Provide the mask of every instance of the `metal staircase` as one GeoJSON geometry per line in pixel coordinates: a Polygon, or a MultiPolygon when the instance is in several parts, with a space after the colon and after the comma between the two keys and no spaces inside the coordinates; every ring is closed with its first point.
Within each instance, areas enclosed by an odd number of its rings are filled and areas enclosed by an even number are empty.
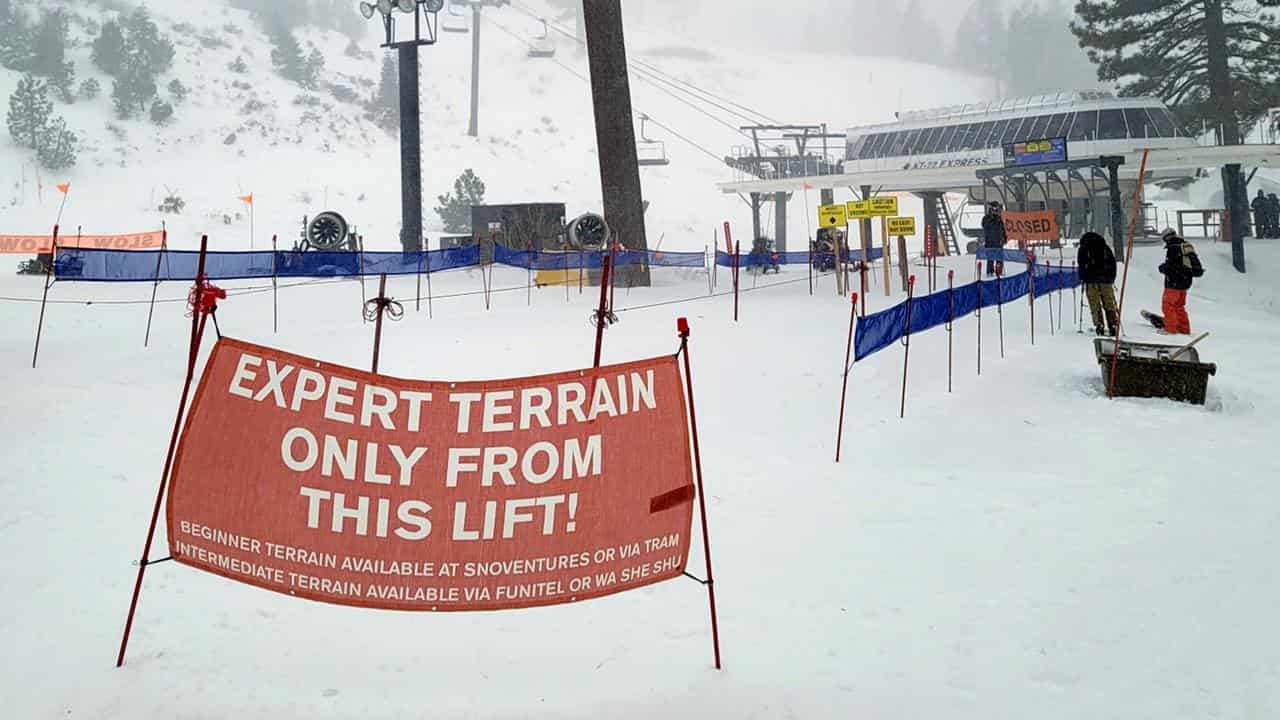
{"type": "Polygon", "coordinates": [[[962,252],[957,241],[953,220],[944,194],[939,193],[936,198],[938,217],[941,221],[938,230],[941,239],[949,254],[958,255],[962,252]]]}

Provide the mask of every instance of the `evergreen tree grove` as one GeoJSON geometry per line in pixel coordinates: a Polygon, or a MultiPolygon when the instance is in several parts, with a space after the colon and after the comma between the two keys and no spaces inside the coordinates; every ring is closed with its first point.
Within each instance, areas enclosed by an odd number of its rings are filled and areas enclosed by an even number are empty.
{"type": "Polygon", "coordinates": [[[28,75],[19,81],[14,93],[10,96],[7,123],[10,134],[16,144],[30,148],[37,148],[48,125],[52,109],[52,103],[48,96],[48,86],[42,81],[28,75]]]}

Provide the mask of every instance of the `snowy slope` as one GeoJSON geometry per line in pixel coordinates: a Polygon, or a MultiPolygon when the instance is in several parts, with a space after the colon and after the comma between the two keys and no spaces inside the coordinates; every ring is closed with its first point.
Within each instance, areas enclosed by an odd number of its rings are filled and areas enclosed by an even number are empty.
{"type": "MultiPolygon", "coordinates": [[[[1268,277],[1280,268],[1280,246],[1253,245],[1253,275],[1232,274],[1225,246],[1201,246],[1209,272],[1190,295],[1192,326],[1214,332],[1200,350],[1220,367],[1205,408],[1154,401],[1105,400],[1087,335],[1047,333],[1047,302],[1039,301],[1037,346],[1029,345],[1025,303],[1005,308],[1006,360],[999,360],[996,317],[984,315],[984,375],[975,377],[975,319],[956,323],[954,394],[946,395],[946,334],[940,329],[914,338],[906,421],[897,420],[902,351],[892,347],[852,371],[845,463],[831,463],[847,308],[825,276],[812,298],[799,268],[768,282],[799,281],[743,294],[741,323],[733,325],[727,296],[625,312],[606,340],[606,362],[667,352],[675,348],[674,317],[690,316],[726,670],[712,671],[704,593],[685,580],[575,606],[502,613],[430,615],[363,611],[293,600],[166,563],[150,569],[126,668],[112,664],[180,385],[186,327],[181,302],[159,304],[150,350],[141,348],[146,306],[103,303],[147,298],[148,287],[57,284],[51,297],[96,303],[51,305],[39,370],[28,368],[36,304],[0,302],[0,364],[12,377],[0,407],[7,462],[0,476],[0,556],[9,559],[0,628],[0,700],[10,717],[173,718],[177,717],[450,718],[852,717],[1261,718],[1280,713],[1280,682],[1271,627],[1280,589],[1272,564],[1280,463],[1272,451],[1280,402],[1274,379],[1280,310],[1268,277]]],[[[435,276],[434,319],[415,311],[387,328],[382,364],[388,374],[441,378],[510,376],[583,365],[590,355],[589,295],[536,289],[527,308],[523,272],[499,269],[491,312],[476,294],[481,279],[469,270],[435,276]]],[[[348,281],[281,289],[281,333],[271,334],[269,293],[235,295],[218,315],[226,333],[355,366],[367,363],[371,329],[359,321],[357,283],[348,281]]],[[[706,295],[706,279],[690,273],[661,271],[657,288],[618,293],[618,307],[706,295]]],[[[1129,316],[1138,335],[1136,309],[1159,307],[1158,248],[1138,248],[1130,279],[1129,316]]],[[[40,280],[0,275],[0,297],[37,297],[40,280]]],[[[394,280],[392,294],[412,298],[413,280],[394,280]]],[[[871,310],[896,301],[873,288],[871,310]]],[[[160,299],[182,298],[184,288],[165,286],[160,299]]]]}
{"type": "MultiPolygon", "coordinates": [[[[119,122],[110,115],[110,81],[92,65],[82,23],[72,23],[81,46],[72,51],[79,80],[97,76],[105,91],[97,100],[56,107],[85,139],[77,168],[43,180],[73,184],[62,227],[90,232],[122,232],[160,225],[155,207],[171,187],[189,203],[182,216],[166,216],[174,242],[188,246],[206,231],[222,249],[249,246],[249,222],[237,195],[255,193],[258,248],[275,233],[292,241],[304,216],[336,208],[359,226],[373,249],[395,247],[399,224],[399,164],[397,139],[364,122],[362,109],[322,93],[306,93],[271,71],[269,42],[245,13],[208,2],[150,6],[158,24],[180,44],[174,70],[161,81],[180,76],[192,91],[171,125],[160,129],[146,121],[119,122]],[[243,77],[226,70],[238,54],[251,68],[243,77]],[[317,108],[294,104],[308,94],[323,105],[317,108]],[[222,144],[231,132],[238,136],[234,146],[222,144]],[[175,22],[197,29],[172,32],[175,22]],[[252,100],[265,107],[245,110],[252,100]]],[[[528,41],[542,26],[513,7],[486,11],[482,50],[480,136],[467,138],[470,68],[470,35],[442,34],[441,42],[421,53],[425,219],[429,236],[441,233],[435,200],[464,168],[474,168],[487,185],[489,202],[564,201],[572,214],[601,207],[590,95],[585,58],[579,46],[553,31],[557,61],[527,58],[528,41]]],[[[828,123],[835,132],[850,124],[887,119],[894,109],[958,102],[981,92],[981,80],[938,68],[903,62],[824,56],[771,49],[748,53],[706,47],[705,38],[683,38],[668,26],[627,28],[630,55],[785,122],[828,123]],[[841,92],[823,91],[835,81],[841,92]]],[[[642,170],[651,242],[670,249],[698,249],[711,240],[712,228],[727,218],[746,227],[750,217],[743,202],[713,189],[731,174],[719,159],[747,140],[733,129],[745,122],[663,84],[632,74],[634,105],[714,155],[650,126],[649,135],[666,141],[672,165],[642,170]]],[[[45,233],[57,217],[59,196],[49,191],[37,202],[33,167],[23,168],[31,154],[14,147],[6,136],[0,140],[0,202],[8,206],[0,232],[45,233]]],[[[302,31],[300,38],[323,49],[327,79],[368,94],[380,71],[381,55],[372,26],[359,59],[344,55],[348,40],[335,33],[302,31]]],[[[792,204],[791,231],[797,239],[807,234],[802,200],[792,204]]],[[[76,16],[98,16],[97,5],[63,2],[76,16]]],[[[19,76],[0,69],[0,92],[7,98],[19,76]]],[[[520,7],[539,15],[544,6],[521,0],[520,7]]]]}

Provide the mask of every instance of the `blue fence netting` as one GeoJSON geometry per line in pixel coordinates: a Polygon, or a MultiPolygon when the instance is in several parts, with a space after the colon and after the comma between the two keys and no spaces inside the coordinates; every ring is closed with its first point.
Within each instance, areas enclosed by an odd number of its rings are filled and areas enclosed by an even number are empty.
{"type": "MultiPolygon", "coordinates": [[[[1033,274],[1025,272],[1010,277],[975,282],[949,290],[943,290],[910,300],[910,334],[916,334],[971,314],[979,308],[1011,303],[1027,295],[1034,281],[1036,298],[1057,290],[1079,286],[1079,275],[1075,268],[1053,268],[1037,265],[1033,274]]],[[[859,361],[905,337],[908,332],[908,301],[858,319],[855,337],[855,361],[859,361]]]]}
{"type": "MultiPolygon", "coordinates": [[[[206,252],[205,275],[209,280],[220,280],[283,277],[332,277],[388,274],[399,275],[433,272],[477,265],[479,261],[479,246],[472,246],[431,251],[405,252],[308,252],[294,251],[206,252]]],[[[167,281],[194,281],[198,266],[199,252],[170,250],[128,251],[59,248],[54,267],[56,278],[62,280],[109,282],[167,281]]]]}
{"type": "MultiPolygon", "coordinates": [[[[990,260],[1002,262],[1027,264],[1029,260],[1027,252],[1019,249],[979,247],[976,252],[977,260],[990,260]]],[[[1034,258],[1034,254],[1030,257],[1034,258]]]]}
{"type": "MultiPolygon", "coordinates": [[[[494,252],[494,262],[513,267],[541,270],[592,269],[601,269],[606,252],[574,252],[517,250],[495,243],[494,252]]],[[[646,265],[654,267],[678,267],[702,269],[706,267],[706,255],[701,252],[669,252],[649,250],[626,250],[613,253],[613,263],[615,267],[646,265]]]]}
{"type": "MultiPolygon", "coordinates": [[[[741,253],[739,257],[739,268],[781,265],[805,265],[811,262],[818,267],[835,267],[835,256],[834,252],[812,253],[806,251],[780,252],[741,253]]],[[[715,262],[719,267],[733,268],[734,255],[717,249],[715,262]]],[[[847,262],[861,262],[865,256],[860,248],[842,253],[843,259],[847,262]]],[[[883,248],[873,248],[866,254],[869,261],[881,259],[884,253],[883,248]]]]}

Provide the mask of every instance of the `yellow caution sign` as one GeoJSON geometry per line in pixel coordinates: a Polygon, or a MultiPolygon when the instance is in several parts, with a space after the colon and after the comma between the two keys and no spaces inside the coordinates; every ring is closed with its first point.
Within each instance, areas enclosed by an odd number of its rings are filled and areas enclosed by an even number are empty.
{"type": "Polygon", "coordinates": [[[861,201],[849,201],[847,204],[847,215],[848,219],[853,220],[869,219],[876,216],[872,211],[870,200],[863,200],[861,201]]]}
{"type": "Polygon", "coordinates": [[[901,237],[904,236],[914,236],[916,233],[916,225],[914,217],[891,217],[887,219],[888,235],[901,237]]]}
{"type": "Polygon", "coordinates": [[[820,206],[818,210],[818,225],[822,228],[843,227],[847,224],[846,206],[842,204],[827,205],[820,206]]]}
{"type": "Polygon", "coordinates": [[[890,217],[898,215],[899,210],[898,203],[898,198],[894,196],[878,197],[869,199],[871,211],[873,216],[881,216],[890,217]]]}

